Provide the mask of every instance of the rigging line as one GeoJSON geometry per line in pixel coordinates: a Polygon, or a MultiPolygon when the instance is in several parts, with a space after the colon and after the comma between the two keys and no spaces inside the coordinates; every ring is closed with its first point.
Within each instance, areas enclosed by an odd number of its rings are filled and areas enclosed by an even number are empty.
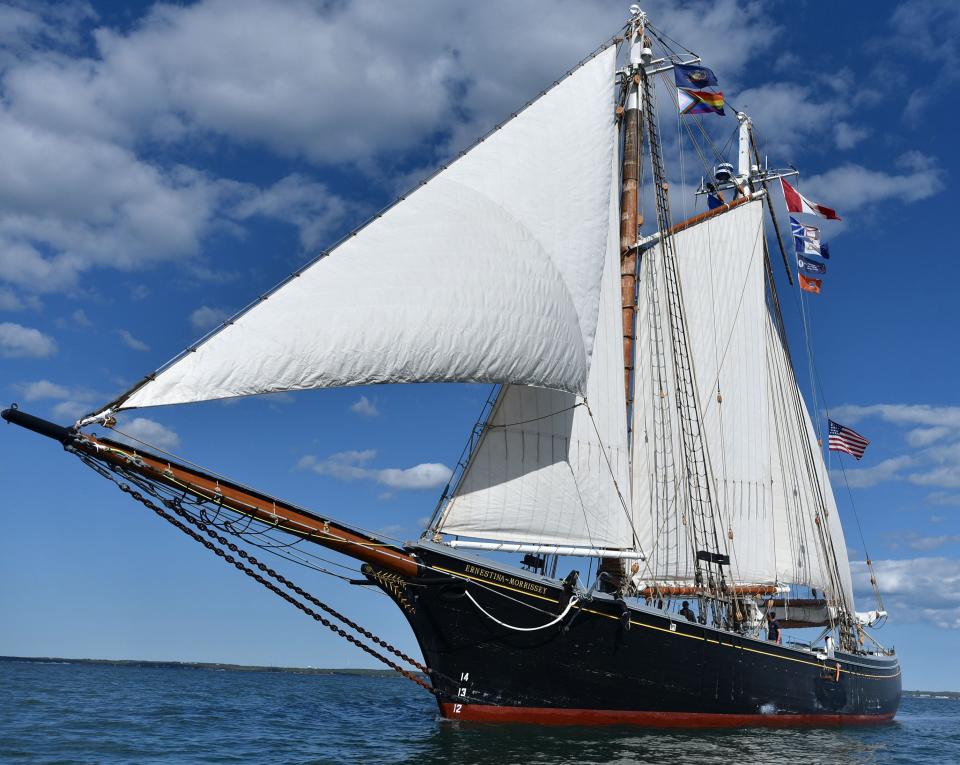
{"type": "MultiPolygon", "coordinates": [[[[799,305],[804,318],[806,347],[808,359],[808,365],[812,391],[815,401],[818,388],[824,407],[824,412],[829,419],[829,408],[819,373],[816,365],[812,347],[809,340],[809,335],[806,331],[806,315],[803,309],[803,295],[795,296],[795,300],[799,305]]],[[[861,542],[867,560],[872,561],[866,543],[859,517],[846,474],[845,467],[842,460],[837,460],[841,466],[845,484],[861,542]]],[[[882,604],[882,597],[878,585],[874,584],[874,592],[879,604],[882,604]]],[[[876,581],[871,562],[869,566],[873,580],[876,581]]]]}
{"type": "MultiPolygon", "coordinates": [[[[225,483],[229,483],[241,489],[260,494],[257,490],[245,486],[231,479],[181,457],[166,451],[150,443],[141,440],[117,430],[122,435],[133,440],[150,449],[161,453],[194,468],[210,477],[223,479],[225,483]]],[[[372,537],[386,539],[403,546],[405,541],[380,532],[375,531],[350,523],[349,528],[372,537]]],[[[210,502],[217,503],[221,500],[204,495],[174,479],[170,479],[183,489],[186,489],[210,502]]],[[[129,459],[131,455],[123,450],[105,446],[100,446],[102,448],[129,459]]],[[[389,546],[371,543],[365,546],[389,546]]],[[[294,510],[300,510],[294,505],[290,505],[294,510]]],[[[248,503],[235,500],[251,507],[248,503]]],[[[352,544],[361,545],[361,543],[353,542],[352,544]]]]}
{"type": "Polygon", "coordinates": [[[627,27],[621,27],[617,34],[609,38],[533,98],[517,109],[505,120],[496,125],[448,162],[440,166],[407,192],[401,195],[360,225],[348,232],[338,241],[266,292],[252,301],[189,347],[179,353],[117,397],[96,411],[84,416],[78,423],[87,424],[116,411],[135,392],[153,380],[158,375],[180,361],[222,331],[236,323],[239,319],[269,298],[287,284],[318,263],[396,206],[502,128],[506,124],[535,103],[558,85],[612,46],[620,46],[623,41],[619,34],[627,27]]]}
{"type": "Polygon", "coordinates": [[[468,590],[463,593],[482,614],[499,625],[513,631],[524,632],[533,632],[548,628],[559,623],[565,618],[572,608],[576,606],[579,602],[578,596],[572,596],[564,610],[552,620],[544,624],[533,627],[520,627],[508,624],[496,618],[481,606],[473,597],[468,590]]]}
{"type": "Polygon", "coordinates": [[[634,525],[630,511],[621,491],[618,481],[609,456],[607,452],[591,409],[586,399],[584,397],[584,403],[597,437],[598,444],[606,462],[607,467],[622,508],[633,533],[636,546],[643,558],[646,557],[640,544],[640,540],[639,535],[634,525]]]}
{"type": "MultiPolygon", "coordinates": [[[[453,577],[473,584],[494,594],[507,599],[515,603],[551,616],[553,612],[547,611],[531,604],[512,597],[483,583],[437,567],[424,561],[420,561],[424,568],[431,572],[453,577]]],[[[116,484],[117,480],[114,473],[122,474],[142,487],[139,481],[145,481],[149,483],[149,479],[137,477],[117,467],[107,467],[88,455],[75,451],[74,453],[86,464],[102,476],[116,484]]]]}
{"type": "Polygon", "coordinates": [[[455,473],[447,483],[421,536],[426,536],[431,530],[436,534],[441,533],[452,499],[456,495],[460,485],[471,466],[487,434],[487,427],[509,386],[507,385],[493,384],[490,389],[483,406],[457,461],[457,469],[460,474],[455,473]]]}
{"type": "Polygon", "coordinates": [[[504,429],[535,422],[557,416],[577,408],[584,405],[586,401],[582,401],[573,405],[549,414],[534,418],[510,423],[498,424],[494,425],[490,424],[486,426],[488,430],[500,429],[504,429]]]}
{"type": "MultiPolygon", "coordinates": [[[[828,574],[833,586],[838,604],[842,606],[842,626],[849,627],[853,604],[847,601],[847,593],[843,586],[844,578],[841,574],[840,564],[827,520],[827,504],[816,460],[817,455],[823,464],[822,455],[819,449],[814,453],[810,440],[804,404],[796,380],[796,375],[788,348],[783,314],[779,309],[779,300],[776,296],[776,285],[771,281],[770,288],[775,297],[774,303],[777,308],[776,319],[783,349],[785,361],[792,381],[793,412],[798,429],[802,434],[804,465],[811,483],[814,496],[814,517],[822,518],[823,523],[815,523],[816,539],[822,547],[828,574]]],[[[852,638],[847,631],[841,630],[841,643],[850,642],[852,638]]],[[[829,490],[829,476],[824,477],[829,490]]]]}
{"type": "MultiPolygon", "coordinates": [[[[883,610],[883,602],[882,595],[877,582],[872,562],[872,558],[868,550],[865,538],[848,479],[842,455],[838,460],[851,507],[853,512],[860,539],[871,576],[872,588],[880,610],[883,610]]],[[[822,383],[811,349],[810,354],[810,363],[813,377],[819,390],[826,416],[830,418],[830,413],[822,383]]],[[[830,452],[828,447],[828,456],[830,452]]]]}
{"type": "Polygon", "coordinates": [[[693,56],[698,57],[698,55],[663,31],[653,26],[648,21],[646,27],[661,43],[665,48],[669,48],[667,44],[662,38],[669,40],[685,52],[693,56]]]}
{"type": "MultiPolygon", "coordinates": [[[[763,229],[762,225],[758,228],[758,232],[754,244],[754,254],[749,266],[746,270],[746,275],[743,282],[738,300],[736,311],[734,315],[731,330],[726,340],[723,353],[719,361],[717,375],[712,384],[710,389],[716,389],[719,384],[720,374],[723,368],[733,337],[733,331],[735,328],[739,317],[747,287],[748,286],[755,259],[759,250],[757,244],[763,229]]],[[[704,418],[715,400],[710,399],[704,409],[703,414],[704,418]]]]}

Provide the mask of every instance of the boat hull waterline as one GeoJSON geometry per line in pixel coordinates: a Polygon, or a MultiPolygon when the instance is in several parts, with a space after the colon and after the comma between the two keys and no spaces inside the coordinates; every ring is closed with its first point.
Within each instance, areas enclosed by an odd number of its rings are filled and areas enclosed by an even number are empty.
{"type": "Polygon", "coordinates": [[[687,621],[639,602],[598,594],[575,604],[561,620],[541,630],[519,631],[552,623],[566,610],[573,592],[555,580],[446,550],[428,542],[410,549],[434,572],[419,582],[365,566],[366,573],[400,606],[414,632],[431,673],[442,717],[475,721],[573,725],[636,725],[656,727],[830,726],[881,723],[893,720],[901,695],[900,667],[897,657],[816,652],[745,637],[687,621]]]}

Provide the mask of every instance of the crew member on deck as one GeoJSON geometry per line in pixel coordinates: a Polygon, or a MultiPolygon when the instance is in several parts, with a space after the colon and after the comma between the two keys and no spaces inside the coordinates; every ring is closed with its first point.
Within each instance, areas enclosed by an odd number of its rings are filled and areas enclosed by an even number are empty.
{"type": "Polygon", "coordinates": [[[780,624],[775,620],[775,611],[770,611],[767,615],[768,622],[767,626],[768,636],[767,640],[780,644],[781,641],[780,636],[780,624]]]}
{"type": "Polygon", "coordinates": [[[685,617],[689,622],[695,622],[696,618],[694,613],[690,607],[688,601],[683,601],[682,606],[679,612],[680,615],[685,617]]]}

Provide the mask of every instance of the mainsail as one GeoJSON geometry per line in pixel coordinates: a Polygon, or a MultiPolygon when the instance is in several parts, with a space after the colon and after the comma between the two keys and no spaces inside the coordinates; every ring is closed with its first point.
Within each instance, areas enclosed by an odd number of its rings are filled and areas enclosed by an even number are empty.
{"type": "Polygon", "coordinates": [[[615,47],[609,46],[399,203],[204,340],[107,407],[116,410],[312,388],[388,383],[473,381],[531,385],[572,392],[585,390],[596,329],[601,277],[609,233],[610,201],[616,145],[613,106],[615,47]]]}
{"type": "MultiPolygon", "coordinates": [[[[771,316],[765,272],[762,201],[757,198],[673,234],[683,290],[683,307],[691,337],[691,359],[696,372],[699,404],[715,490],[718,524],[728,541],[731,577],[738,584],[798,584],[815,588],[852,606],[853,600],[843,534],[825,466],[783,342],[771,316]],[[817,517],[825,517],[829,530],[820,535],[817,517]]],[[[673,352],[669,342],[662,272],[658,268],[661,251],[657,243],[642,256],[638,293],[638,334],[633,441],[633,488],[635,523],[654,580],[688,583],[694,579],[694,554],[687,531],[692,519],[688,516],[675,395],[673,352]]]]}

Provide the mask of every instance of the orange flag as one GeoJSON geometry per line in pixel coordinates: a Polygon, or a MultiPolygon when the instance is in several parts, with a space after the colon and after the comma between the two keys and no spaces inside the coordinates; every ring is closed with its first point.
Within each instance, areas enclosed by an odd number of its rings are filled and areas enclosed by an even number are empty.
{"type": "Polygon", "coordinates": [[[821,293],[822,280],[806,276],[802,274],[798,273],[799,286],[802,290],[816,294],[821,293]]]}

